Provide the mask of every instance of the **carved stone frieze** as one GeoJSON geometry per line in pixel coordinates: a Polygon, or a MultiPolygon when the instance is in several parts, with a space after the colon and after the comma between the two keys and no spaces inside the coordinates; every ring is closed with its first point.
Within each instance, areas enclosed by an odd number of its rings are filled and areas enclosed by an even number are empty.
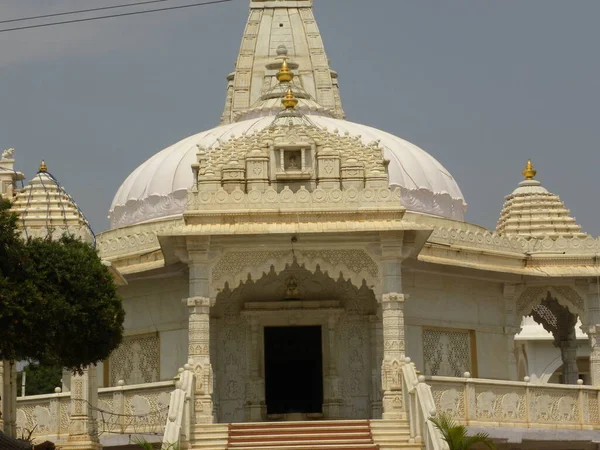
{"type": "MultiPolygon", "coordinates": [[[[446,243],[495,251],[508,252],[523,256],[528,253],[534,256],[537,251],[547,254],[556,253],[556,261],[559,261],[562,254],[584,255],[593,255],[600,251],[600,239],[595,239],[590,236],[561,237],[555,238],[548,237],[536,239],[531,239],[514,235],[503,235],[493,232],[483,231],[479,229],[451,228],[442,226],[435,229],[430,238],[430,242],[446,243]]],[[[548,260],[544,258],[544,263],[549,264],[548,260]]]]}
{"type": "Polygon", "coordinates": [[[520,327],[521,317],[529,315],[533,308],[541,303],[548,295],[557,300],[559,304],[568,308],[572,313],[576,314],[585,321],[586,313],[584,296],[580,293],[576,287],[561,285],[555,286],[521,286],[516,297],[516,305],[515,326],[520,327]]]}
{"type": "Polygon", "coordinates": [[[321,250],[303,249],[292,254],[291,250],[255,251],[237,251],[224,253],[214,266],[212,270],[212,279],[213,289],[217,290],[226,284],[233,287],[247,280],[249,276],[253,279],[257,280],[274,269],[276,273],[283,271],[295,260],[304,268],[314,273],[318,269],[324,273],[328,273],[330,277],[337,278],[342,274],[344,278],[350,279],[355,286],[361,286],[364,279],[369,287],[378,284],[379,266],[364,249],[347,249],[321,250]]]}
{"type": "MultiPolygon", "coordinates": [[[[178,219],[168,220],[152,223],[141,224],[129,227],[106,231],[97,235],[97,244],[101,258],[109,260],[114,260],[127,255],[138,255],[142,253],[146,254],[150,251],[160,249],[160,244],[157,237],[160,234],[165,234],[181,223],[181,218],[178,219]]],[[[140,259],[139,262],[145,262],[140,259]]]]}

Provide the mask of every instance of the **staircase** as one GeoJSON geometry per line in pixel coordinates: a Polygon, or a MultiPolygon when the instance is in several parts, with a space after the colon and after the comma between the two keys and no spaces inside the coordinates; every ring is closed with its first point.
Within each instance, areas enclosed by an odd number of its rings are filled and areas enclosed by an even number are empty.
{"type": "Polygon", "coordinates": [[[269,422],[229,424],[195,425],[191,448],[195,450],[398,450],[423,450],[421,444],[409,442],[409,430],[407,421],[393,420],[342,420],[336,421],[269,422]]]}
{"type": "Polygon", "coordinates": [[[364,420],[360,421],[322,421],[261,423],[251,424],[231,424],[227,449],[248,450],[364,450],[374,450],[378,448],[373,442],[369,421],[364,420]]]}

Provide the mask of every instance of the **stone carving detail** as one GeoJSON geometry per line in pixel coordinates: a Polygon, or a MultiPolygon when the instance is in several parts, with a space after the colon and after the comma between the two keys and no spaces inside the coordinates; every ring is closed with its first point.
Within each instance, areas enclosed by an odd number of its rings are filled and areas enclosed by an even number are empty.
{"type": "Polygon", "coordinates": [[[467,330],[452,330],[432,329],[424,328],[422,337],[423,343],[423,353],[425,372],[428,375],[460,377],[467,371],[472,371],[471,350],[471,333],[467,330]]]}
{"type": "Polygon", "coordinates": [[[487,419],[502,420],[512,422],[521,422],[526,420],[526,412],[525,408],[526,404],[525,396],[521,393],[517,393],[509,388],[482,386],[476,386],[475,390],[476,400],[476,407],[475,414],[478,419],[487,419]]]}
{"type": "MultiPolygon", "coordinates": [[[[563,254],[584,255],[592,257],[600,251],[600,238],[596,239],[590,236],[560,237],[556,238],[548,237],[537,239],[529,239],[524,237],[501,235],[494,232],[454,228],[439,227],[434,230],[430,238],[430,242],[457,244],[466,247],[472,247],[481,249],[500,250],[522,256],[527,252],[533,253],[540,252],[563,254]]],[[[545,259],[543,260],[531,260],[532,265],[552,265],[563,264],[559,258],[545,259]]],[[[410,205],[406,203],[403,195],[403,206],[413,209],[410,205]]]]}
{"type": "MultiPolygon", "coordinates": [[[[152,250],[160,250],[157,234],[166,234],[182,221],[179,219],[174,219],[169,221],[164,221],[140,225],[134,227],[112,230],[101,233],[97,237],[97,244],[101,258],[107,258],[114,257],[122,254],[141,253],[147,253],[152,250]]],[[[149,262],[152,260],[147,255],[138,262],[149,262]]]]}
{"type": "Polygon", "coordinates": [[[237,187],[231,192],[219,187],[216,191],[201,191],[197,193],[192,192],[188,202],[188,211],[207,210],[211,211],[218,209],[224,212],[235,209],[258,210],[271,210],[275,207],[290,210],[305,210],[309,211],[317,208],[334,207],[338,208],[344,204],[350,207],[371,207],[381,204],[388,206],[397,206],[401,209],[402,203],[401,189],[397,188],[391,189],[387,187],[358,189],[352,188],[342,190],[338,188],[325,189],[318,187],[311,192],[303,186],[296,192],[284,188],[280,193],[273,187],[268,188],[263,192],[257,189],[251,189],[247,193],[237,187]]]}
{"type": "Polygon", "coordinates": [[[160,380],[160,339],[158,334],[146,335],[125,337],[122,343],[111,355],[109,361],[109,378],[111,386],[116,386],[119,380],[124,380],[127,385],[150,383],[155,382],[160,380]]]}
{"type": "Polygon", "coordinates": [[[533,308],[540,304],[549,296],[556,299],[562,306],[568,307],[571,312],[581,316],[585,316],[585,309],[583,297],[573,288],[569,286],[531,286],[525,288],[518,297],[516,303],[516,316],[520,322],[522,316],[529,315],[533,308]]]}
{"type": "Polygon", "coordinates": [[[1,155],[0,160],[12,159],[14,156],[15,149],[14,148],[11,148],[4,150],[1,155]]]}
{"type": "MultiPolygon", "coordinates": [[[[216,388],[216,396],[219,402],[219,423],[239,423],[245,420],[244,402],[246,398],[246,385],[248,369],[248,359],[247,342],[246,338],[249,334],[247,323],[238,316],[230,316],[220,322],[217,331],[218,340],[221,344],[216,355],[216,378],[219,382],[216,388]]],[[[265,395],[257,392],[254,396],[265,395]]]]}
{"type": "Polygon", "coordinates": [[[51,434],[56,430],[57,418],[52,416],[49,403],[43,403],[41,404],[29,404],[17,409],[17,432],[20,437],[22,433],[26,435],[32,430],[34,436],[51,434]]]}
{"type": "Polygon", "coordinates": [[[336,345],[338,362],[341,390],[341,397],[345,402],[344,406],[343,417],[347,419],[365,419],[370,417],[369,396],[370,392],[371,372],[369,362],[370,358],[369,329],[368,316],[351,316],[345,315],[338,323],[336,333],[338,340],[336,345]]]}
{"type": "Polygon", "coordinates": [[[304,267],[313,272],[319,270],[327,273],[332,277],[337,278],[341,272],[345,278],[350,278],[356,286],[361,286],[363,280],[367,280],[367,285],[376,285],[378,277],[379,268],[375,261],[362,249],[349,249],[345,250],[308,250],[296,251],[294,256],[291,251],[273,251],[231,252],[225,253],[212,269],[213,288],[221,287],[227,282],[232,287],[236,286],[241,282],[247,281],[249,275],[254,279],[259,279],[265,274],[270,272],[272,267],[277,273],[285,270],[295,258],[304,267]]]}
{"type": "Polygon", "coordinates": [[[570,393],[552,391],[548,389],[540,389],[534,391],[532,402],[533,418],[538,422],[573,422],[578,423],[579,417],[578,401],[576,392],[570,393]]]}
{"type": "Polygon", "coordinates": [[[453,382],[429,380],[437,410],[451,415],[460,420],[466,420],[465,401],[465,392],[468,396],[469,408],[469,419],[483,423],[487,422],[496,427],[498,423],[519,424],[536,427],[541,425],[563,423],[575,425],[595,425],[599,423],[598,402],[597,392],[593,390],[568,389],[561,387],[546,387],[524,383],[512,383],[510,387],[494,381],[472,380],[458,379],[453,382]]]}
{"type": "Polygon", "coordinates": [[[465,412],[464,403],[464,393],[454,388],[443,385],[441,385],[437,384],[432,386],[432,392],[438,411],[445,414],[456,417],[463,417],[465,412]]]}

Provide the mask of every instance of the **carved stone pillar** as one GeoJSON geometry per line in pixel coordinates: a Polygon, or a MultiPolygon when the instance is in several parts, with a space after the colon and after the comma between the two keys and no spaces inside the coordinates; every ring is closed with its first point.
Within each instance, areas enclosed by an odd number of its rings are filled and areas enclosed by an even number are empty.
{"type": "Polygon", "coordinates": [[[597,279],[588,284],[587,307],[587,319],[588,325],[587,329],[590,346],[590,369],[591,385],[596,386],[600,386],[600,286],[597,279]]]}
{"type": "Polygon", "coordinates": [[[588,329],[588,334],[590,345],[590,369],[591,385],[596,386],[600,386],[600,324],[591,325],[588,329]]]}
{"type": "Polygon", "coordinates": [[[556,344],[560,348],[563,365],[563,384],[577,384],[577,380],[579,379],[579,373],[577,363],[577,342],[574,328],[568,335],[568,339],[562,340],[556,344]]]}
{"type": "Polygon", "coordinates": [[[325,383],[323,411],[326,419],[336,419],[341,417],[341,409],[343,405],[343,401],[340,394],[340,379],[337,367],[337,345],[335,328],[340,315],[328,316],[327,340],[328,348],[328,363],[327,374],[325,378],[325,383]]]}
{"type": "Polygon", "coordinates": [[[405,359],[404,303],[404,295],[396,293],[389,293],[382,296],[383,347],[384,351],[382,368],[383,414],[383,419],[404,419],[403,407],[402,378],[402,369],[405,359]]]}
{"type": "Polygon", "coordinates": [[[405,362],[405,342],[404,305],[405,297],[402,293],[402,265],[404,246],[404,232],[385,232],[380,234],[381,242],[382,264],[382,291],[381,302],[383,346],[383,359],[381,369],[383,397],[382,401],[383,411],[382,415],[383,419],[401,419],[405,417],[403,404],[402,381],[402,367],[405,362]]]}
{"type": "Polygon", "coordinates": [[[210,310],[211,302],[209,298],[203,297],[192,297],[187,299],[187,304],[189,313],[188,356],[189,363],[192,365],[195,376],[194,405],[195,417],[196,423],[213,423],[214,419],[212,393],[213,395],[213,371],[210,359],[210,310]]]}
{"type": "Polygon", "coordinates": [[[383,341],[382,318],[381,305],[378,305],[378,310],[376,315],[370,316],[370,333],[371,355],[371,419],[382,419],[382,392],[381,381],[382,377],[381,370],[381,361],[383,361],[383,341]]]}
{"type": "Polygon", "coordinates": [[[265,383],[264,376],[262,373],[261,356],[261,342],[260,335],[261,327],[258,318],[247,316],[250,324],[250,347],[249,351],[250,357],[250,376],[246,386],[246,420],[253,422],[258,422],[264,420],[266,416],[265,383]]]}
{"type": "Polygon", "coordinates": [[[506,339],[506,343],[508,370],[508,379],[515,381],[519,380],[518,375],[515,340],[515,336],[518,332],[517,324],[520,319],[516,314],[516,300],[515,296],[516,292],[516,285],[507,283],[504,286],[505,319],[504,332],[506,339]]]}
{"type": "Polygon", "coordinates": [[[188,310],[188,362],[192,366],[195,376],[194,401],[194,412],[195,422],[199,424],[214,423],[214,415],[213,394],[214,388],[213,381],[213,370],[210,352],[210,311],[212,303],[209,297],[210,289],[210,270],[209,239],[194,238],[188,242],[189,290],[190,298],[186,299],[188,310]]]}
{"type": "Polygon", "coordinates": [[[95,450],[103,447],[98,442],[98,433],[96,413],[98,396],[97,373],[96,367],[85,368],[81,375],[73,375],[71,379],[71,396],[69,432],[69,437],[67,443],[61,447],[70,450],[95,450]]]}
{"type": "Polygon", "coordinates": [[[247,191],[249,192],[253,189],[257,189],[263,193],[268,188],[269,184],[268,170],[269,162],[268,149],[265,147],[262,151],[257,149],[250,152],[246,157],[246,167],[247,191]]]}
{"type": "Polygon", "coordinates": [[[0,361],[0,414],[0,430],[9,436],[16,437],[16,414],[17,384],[16,365],[7,361],[0,361]]]}

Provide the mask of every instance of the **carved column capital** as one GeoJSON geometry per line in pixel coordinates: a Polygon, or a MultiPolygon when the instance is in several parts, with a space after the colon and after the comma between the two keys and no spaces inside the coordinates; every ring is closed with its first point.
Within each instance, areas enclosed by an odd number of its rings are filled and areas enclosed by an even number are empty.
{"type": "Polygon", "coordinates": [[[401,294],[392,292],[392,293],[383,294],[381,297],[381,303],[384,309],[393,309],[400,308],[402,303],[404,303],[410,297],[406,294],[401,294]]]}
{"type": "MultiPolygon", "coordinates": [[[[208,309],[214,305],[214,301],[209,298],[205,297],[190,297],[182,300],[188,308],[208,308],[208,309]]],[[[207,313],[210,311],[203,309],[197,312],[207,313]]]]}

